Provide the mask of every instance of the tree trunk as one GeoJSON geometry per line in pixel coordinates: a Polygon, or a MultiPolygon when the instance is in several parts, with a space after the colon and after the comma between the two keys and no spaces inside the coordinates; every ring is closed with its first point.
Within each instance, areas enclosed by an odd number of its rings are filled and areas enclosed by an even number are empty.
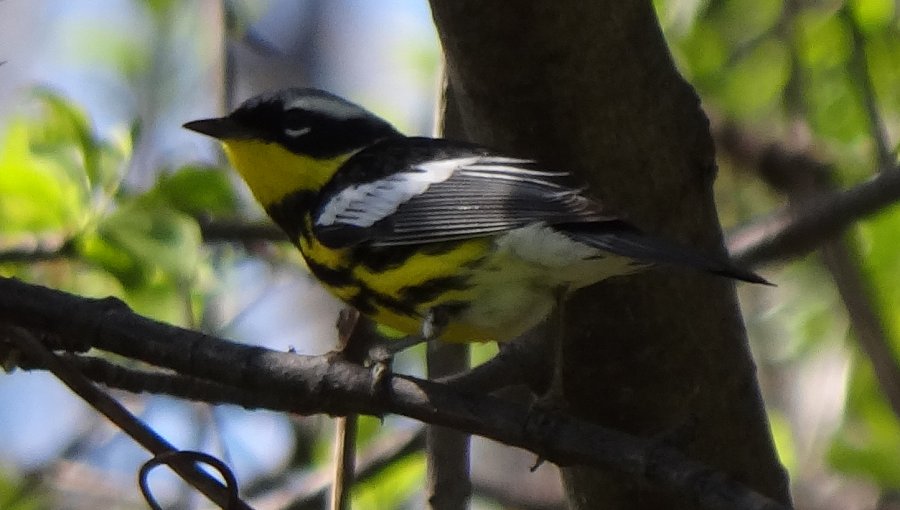
{"type": "MultiPolygon", "coordinates": [[[[478,0],[430,0],[466,131],[471,139],[514,155],[538,158],[548,166],[573,171],[591,185],[590,193],[643,229],[711,254],[723,251],[722,237],[713,201],[714,151],[707,121],[694,91],[676,71],[649,0],[570,2],[531,0],[485,2],[478,0]]],[[[786,476],[775,455],[733,287],[727,280],[688,271],[663,268],[599,284],[574,295],[567,308],[568,336],[564,340],[564,386],[570,412],[585,419],[643,436],[656,436],[779,501],[789,502],[786,476]]],[[[637,509],[694,509],[691,501],[642,486],[610,473],[570,466],[563,473],[570,508],[637,509]]]]}

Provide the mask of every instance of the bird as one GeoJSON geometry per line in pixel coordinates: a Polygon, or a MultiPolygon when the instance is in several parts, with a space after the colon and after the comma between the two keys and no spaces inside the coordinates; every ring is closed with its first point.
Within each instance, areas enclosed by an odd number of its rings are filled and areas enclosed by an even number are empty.
{"type": "Polygon", "coordinates": [[[335,296],[380,324],[411,337],[456,342],[508,342],[541,323],[565,295],[609,278],[631,274],[659,265],[682,266],[746,282],[768,284],[765,279],[718,256],[709,256],[645,233],[592,198],[568,171],[545,166],[534,159],[501,153],[472,143],[439,138],[405,136],[385,120],[359,105],[328,92],[311,88],[288,88],[251,97],[228,115],[187,122],[183,127],[219,140],[229,160],[261,206],[299,250],[312,274],[335,296]]]}

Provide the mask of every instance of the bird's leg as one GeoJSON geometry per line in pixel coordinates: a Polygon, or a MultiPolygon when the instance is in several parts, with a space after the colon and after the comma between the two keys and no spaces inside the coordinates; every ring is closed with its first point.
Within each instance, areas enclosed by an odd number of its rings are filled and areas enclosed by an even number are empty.
{"type": "Polygon", "coordinates": [[[439,309],[432,309],[424,317],[419,335],[410,335],[397,340],[392,340],[378,343],[370,348],[368,358],[373,363],[388,361],[395,355],[400,352],[419,344],[437,339],[440,335],[446,325],[447,320],[439,309]]]}
{"type": "Polygon", "coordinates": [[[560,288],[555,292],[556,305],[549,321],[549,339],[552,343],[553,357],[552,376],[547,391],[537,400],[537,405],[545,408],[556,409],[564,408],[566,404],[564,385],[564,372],[566,333],[566,326],[565,307],[567,292],[567,288],[560,288]]]}
{"type": "Polygon", "coordinates": [[[347,307],[340,310],[336,324],[338,335],[338,343],[336,348],[327,354],[330,358],[350,361],[357,364],[362,363],[365,356],[369,348],[367,344],[369,339],[368,336],[360,334],[354,334],[360,317],[359,312],[354,308],[347,307]]]}
{"type": "MultiPolygon", "coordinates": [[[[567,406],[564,388],[565,337],[566,331],[565,304],[568,288],[560,288],[555,292],[556,305],[548,321],[547,336],[546,340],[550,341],[553,352],[551,379],[546,391],[533,402],[529,415],[529,420],[534,422],[539,430],[548,430],[554,428],[548,424],[554,423],[556,412],[564,410],[567,406]]],[[[536,470],[544,461],[544,457],[538,456],[531,470],[536,470]]]]}
{"type": "Polygon", "coordinates": [[[372,367],[374,385],[381,385],[390,369],[394,355],[413,346],[438,339],[449,321],[449,317],[439,308],[432,308],[424,317],[419,335],[411,335],[398,340],[394,340],[387,342],[382,342],[369,349],[368,358],[372,367]]]}

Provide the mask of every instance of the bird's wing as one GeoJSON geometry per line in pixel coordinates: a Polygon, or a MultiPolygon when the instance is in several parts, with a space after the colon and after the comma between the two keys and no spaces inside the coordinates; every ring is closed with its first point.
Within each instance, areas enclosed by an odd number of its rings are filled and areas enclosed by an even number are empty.
{"type": "Polygon", "coordinates": [[[330,247],[344,247],[366,242],[378,245],[396,245],[424,243],[484,236],[538,222],[549,224],[611,220],[601,213],[597,203],[583,196],[578,188],[572,187],[569,173],[538,168],[533,161],[471,152],[457,152],[441,157],[401,165],[401,169],[367,182],[348,183],[330,190],[314,214],[314,227],[321,242],[330,247]]]}

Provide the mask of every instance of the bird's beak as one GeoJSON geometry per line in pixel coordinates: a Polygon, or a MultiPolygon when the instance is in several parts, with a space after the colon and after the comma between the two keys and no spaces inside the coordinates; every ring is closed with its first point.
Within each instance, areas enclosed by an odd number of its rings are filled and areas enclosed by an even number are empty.
{"type": "Polygon", "coordinates": [[[218,118],[214,118],[197,120],[185,123],[182,127],[220,140],[246,138],[248,135],[247,129],[241,126],[229,117],[222,117],[218,118]]]}

